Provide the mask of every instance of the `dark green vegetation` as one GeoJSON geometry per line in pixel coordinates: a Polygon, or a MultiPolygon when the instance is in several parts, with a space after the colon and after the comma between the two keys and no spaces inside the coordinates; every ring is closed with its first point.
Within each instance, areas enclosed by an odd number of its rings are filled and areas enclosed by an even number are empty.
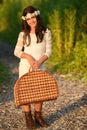
{"type": "MultiPolygon", "coordinates": [[[[6,88],[7,84],[9,84],[11,81],[11,77],[9,72],[9,68],[7,66],[0,62],[0,89],[4,89],[6,88]]],[[[2,90],[0,90],[0,91],[1,91],[2,90]]]]}
{"type": "Polygon", "coordinates": [[[87,0],[30,0],[32,1],[26,0],[2,0],[2,1],[0,5],[0,38],[5,41],[14,46],[15,46],[18,34],[21,29],[21,17],[23,8],[27,6],[28,5],[33,5],[38,8],[40,9],[43,21],[46,26],[51,29],[52,33],[53,41],[53,53],[50,59],[46,63],[46,67],[52,72],[56,72],[60,74],[64,74],[71,73],[77,77],[84,80],[85,81],[87,81],[87,33],[87,0]]]}

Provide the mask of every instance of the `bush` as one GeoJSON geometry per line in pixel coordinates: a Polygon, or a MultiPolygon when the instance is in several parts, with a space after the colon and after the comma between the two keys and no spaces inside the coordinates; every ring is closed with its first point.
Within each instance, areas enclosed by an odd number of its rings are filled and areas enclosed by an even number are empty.
{"type": "Polygon", "coordinates": [[[3,88],[3,85],[6,85],[10,83],[11,81],[11,76],[9,72],[9,68],[6,66],[8,65],[6,65],[1,62],[0,63],[0,88],[3,88]]]}
{"type": "Polygon", "coordinates": [[[48,28],[51,29],[52,33],[53,42],[53,53],[50,59],[46,63],[46,67],[50,68],[52,72],[53,71],[57,71],[59,73],[77,73],[77,76],[79,72],[80,73],[82,77],[83,76],[86,81],[87,79],[87,74],[85,70],[87,69],[87,61],[86,63],[87,58],[86,54],[87,50],[87,13],[86,15],[87,1],[85,0],[71,0],[73,1],[67,0],[66,1],[64,0],[53,1],[47,0],[31,0],[33,1],[25,0],[27,1],[21,0],[3,0],[0,5],[0,18],[1,16],[0,23],[0,38],[4,39],[4,40],[13,45],[15,45],[19,31],[21,30],[21,17],[23,8],[28,5],[33,5],[38,8],[40,9],[43,21],[48,28]]]}

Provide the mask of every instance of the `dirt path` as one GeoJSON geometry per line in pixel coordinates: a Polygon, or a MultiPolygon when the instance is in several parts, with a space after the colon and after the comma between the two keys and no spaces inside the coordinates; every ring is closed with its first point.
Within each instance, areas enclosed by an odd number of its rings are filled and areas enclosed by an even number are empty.
{"type": "MultiPolygon", "coordinates": [[[[47,121],[50,125],[48,128],[38,128],[38,130],[87,130],[87,85],[85,84],[81,81],[73,79],[71,82],[71,80],[67,80],[65,75],[60,75],[54,74],[54,75],[58,82],[59,86],[60,95],[58,99],[55,101],[44,102],[43,109],[44,116],[47,121]]],[[[7,85],[6,87],[6,91],[2,93],[0,93],[0,130],[26,130],[24,116],[24,114],[21,109],[16,107],[14,103],[13,92],[13,87],[15,82],[18,77],[18,72],[17,68],[18,62],[19,60],[13,56],[13,48],[8,45],[4,43],[0,42],[0,61],[4,62],[5,64],[9,65],[13,81],[12,84],[7,85]]],[[[32,104],[32,108],[33,110],[33,106],[32,104]]]]}

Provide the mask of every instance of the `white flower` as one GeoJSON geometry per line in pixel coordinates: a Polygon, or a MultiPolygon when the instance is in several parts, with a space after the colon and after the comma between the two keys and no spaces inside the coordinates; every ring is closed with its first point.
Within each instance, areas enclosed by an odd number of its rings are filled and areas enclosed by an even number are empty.
{"type": "Polygon", "coordinates": [[[40,15],[40,11],[39,10],[34,12],[36,16],[39,15],[40,15]]]}
{"type": "Polygon", "coordinates": [[[25,20],[25,18],[26,17],[22,16],[22,20],[25,20]]]}
{"type": "Polygon", "coordinates": [[[32,18],[32,17],[40,15],[40,11],[38,11],[40,10],[36,11],[33,13],[27,13],[26,16],[22,16],[23,21],[24,20],[32,18]]]}

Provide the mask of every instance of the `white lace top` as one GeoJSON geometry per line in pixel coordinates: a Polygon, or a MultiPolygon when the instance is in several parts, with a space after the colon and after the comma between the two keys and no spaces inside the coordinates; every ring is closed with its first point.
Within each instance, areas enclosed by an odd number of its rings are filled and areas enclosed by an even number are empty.
{"type": "MultiPolygon", "coordinates": [[[[30,45],[29,46],[23,45],[23,38],[24,32],[20,32],[18,38],[16,46],[15,45],[14,55],[18,57],[19,59],[20,57],[23,52],[22,50],[24,46],[24,52],[32,56],[34,59],[38,60],[44,55],[48,55],[46,56],[50,57],[52,49],[52,42],[50,29],[49,31],[48,28],[45,34],[42,42],[41,43],[37,43],[37,39],[35,34],[30,33],[31,41],[30,45]]],[[[28,65],[30,63],[26,60],[28,59],[21,58],[20,61],[21,64],[23,64],[23,63],[28,65]]],[[[28,44],[28,39],[27,42],[28,44]]]]}

